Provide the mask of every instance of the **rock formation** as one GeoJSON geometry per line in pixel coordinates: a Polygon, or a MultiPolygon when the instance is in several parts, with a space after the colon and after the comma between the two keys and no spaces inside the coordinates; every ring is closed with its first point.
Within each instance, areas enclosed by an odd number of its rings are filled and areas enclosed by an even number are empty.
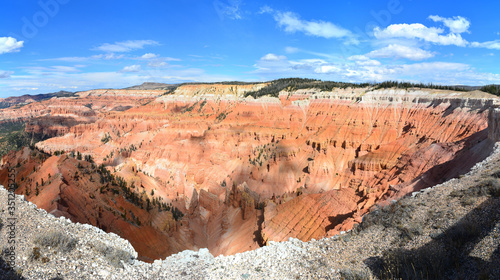
{"type": "Polygon", "coordinates": [[[166,92],[159,90],[94,90],[80,93],[74,98],[61,98],[29,104],[17,110],[7,109],[0,110],[0,118],[27,120],[27,130],[50,135],[50,139],[37,143],[38,151],[26,149],[3,157],[0,183],[5,184],[7,163],[16,169],[17,192],[57,216],[64,216],[78,222],[89,223],[128,239],[144,260],[150,260],[188,249],[208,248],[214,254],[232,254],[254,249],[271,241],[284,241],[291,237],[306,241],[333,235],[352,228],[376,204],[382,204],[465,173],[476,163],[488,156],[496,139],[493,132],[495,112],[488,112],[498,99],[484,96],[465,98],[454,92],[430,90],[395,90],[339,89],[332,92],[321,92],[315,89],[281,93],[278,98],[264,97],[257,99],[243,96],[248,92],[257,90],[267,85],[190,84],[179,86],[166,92]],[[488,133],[488,114],[491,128],[488,133]]]}

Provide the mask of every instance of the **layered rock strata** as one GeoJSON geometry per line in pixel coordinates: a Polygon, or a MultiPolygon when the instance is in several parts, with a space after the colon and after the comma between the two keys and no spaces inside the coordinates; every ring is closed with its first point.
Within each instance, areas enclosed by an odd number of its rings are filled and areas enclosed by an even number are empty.
{"type": "MultiPolygon", "coordinates": [[[[256,100],[243,94],[262,88],[265,84],[251,85],[183,85],[166,95],[154,97],[156,93],[132,94],[138,99],[122,99],[122,108],[113,110],[107,98],[117,99],[127,95],[127,91],[109,93],[105,90],[82,93],[70,104],[81,104],[90,98],[96,102],[89,108],[94,115],[76,114],[82,122],[69,124],[57,136],[36,144],[44,159],[25,170],[25,180],[19,180],[19,194],[31,190],[26,199],[37,201],[55,214],[90,223],[128,238],[141,256],[151,259],[185,249],[207,248],[215,254],[231,254],[254,249],[271,241],[283,241],[293,237],[305,241],[333,235],[351,228],[376,204],[382,204],[465,173],[477,162],[491,153],[494,138],[491,108],[498,100],[492,97],[464,97],[456,92],[353,89],[339,89],[333,92],[320,92],[314,89],[280,93],[279,98],[265,97],[256,100]],[[77,167],[79,162],[67,156],[71,151],[92,157],[97,166],[103,164],[111,173],[121,178],[144,201],[159,201],[175,207],[183,214],[182,218],[168,220],[156,205],[149,211],[132,208],[133,217],[139,217],[141,225],[128,226],[131,217],[127,195],[123,190],[99,192],[105,183],[86,184],[87,189],[75,182],[73,174],[61,172],[61,162],[68,162],[77,167]],[[71,192],[65,195],[40,188],[39,196],[33,195],[34,183],[48,176],[45,166],[51,166],[51,172],[63,174],[61,180],[71,192]],[[103,205],[97,212],[89,201],[88,192],[94,192],[103,205]],[[150,244],[143,244],[147,227],[150,244]],[[58,197],[66,197],[73,202],[61,203],[58,197]],[[128,218],[120,217],[126,212],[128,218]],[[64,155],[54,155],[56,151],[64,155]]],[[[28,158],[18,154],[12,154],[2,162],[28,162],[28,158]]],[[[50,111],[47,116],[56,117],[56,111],[50,111]]],[[[96,171],[89,166],[87,176],[96,171]]],[[[61,99],[58,106],[70,101],[61,99]]]]}

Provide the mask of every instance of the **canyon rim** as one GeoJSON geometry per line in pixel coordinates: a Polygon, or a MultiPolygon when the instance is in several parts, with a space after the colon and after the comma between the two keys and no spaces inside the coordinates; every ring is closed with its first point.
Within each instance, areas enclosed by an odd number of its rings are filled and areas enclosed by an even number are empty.
{"type": "Polygon", "coordinates": [[[75,222],[86,223],[117,234],[130,241],[142,260],[151,262],[185,250],[208,248],[213,255],[229,255],[255,249],[274,241],[283,241],[294,238],[304,241],[332,236],[353,229],[375,205],[382,205],[463,174],[491,153],[496,138],[497,120],[495,110],[499,98],[480,91],[459,91],[419,88],[406,89],[357,86],[334,87],[327,92],[316,87],[280,91],[272,95],[254,98],[255,94],[270,86],[274,82],[246,84],[242,83],[184,84],[165,89],[93,90],[16,106],[0,110],[2,124],[26,124],[21,128],[30,140],[41,139],[36,144],[9,152],[1,158],[0,183],[8,186],[9,172],[15,172],[16,192],[56,217],[63,216],[75,222]]]}

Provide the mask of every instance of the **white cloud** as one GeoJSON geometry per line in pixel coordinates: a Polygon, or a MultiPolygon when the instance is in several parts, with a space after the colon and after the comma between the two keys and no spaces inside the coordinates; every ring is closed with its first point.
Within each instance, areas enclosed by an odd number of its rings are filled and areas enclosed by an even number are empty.
{"type": "Polygon", "coordinates": [[[376,60],[371,60],[371,59],[369,60],[361,60],[354,62],[358,65],[363,66],[376,66],[381,65],[381,62],[380,62],[376,60]]]}
{"type": "Polygon", "coordinates": [[[169,57],[160,57],[160,55],[149,53],[146,54],[140,57],[140,59],[145,59],[149,61],[148,64],[149,67],[154,68],[160,68],[165,67],[169,65],[166,61],[181,61],[181,59],[169,57]]]}
{"type": "Polygon", "coordinates": [[[436,15],[432,15],[428,17],[435,22],[442,22],[445,26],[449,28],[452,33],[461,33],[468,32],[468,28],[470,27],[470,21],[469,21],[463,17],[459,16],[456,16],[452,18],[444,18],[436,15]]]}
{"type": "Polygon", "coordinates": [[[354,55],[347,58],[349,60],[356,61],[360,61],[369,60],[369,57],[368,57],[364,55],[354,55]]]}
{"type": "Polygon", "coordinates": [[[279,56],[272,53],[268,53],[270,54],[267,54],[260,59],[266,61],[271,61],[282,60],[286,59],[286,56],[279,55],[279,56]]]}
{"type": "Polygon", "coordinates": [[[22,47],[23,47],[24,41],[17,41],[17,39],[10,37],[0,37],[0,54],[8,53],[19,52],[22,47]]]}
{"type": "Polygon", "coordinates": [[[291,61],[294,63],[301,63],[314,64],[319,65],[323,64],[327,64],[327,62],[325,60],[316,58],[312,58],[314,59],[302,59],[297,62],[295,62],[291,61]]]}
{"type": "Polygon", "coordinates": [[[137,72],[141,71],[141,66],[139,65],[129,65],[131,66],[127,66],[123,68],[120,72],[128,73],[133,72],[137,72]]]}
{"type": "Polygon", "coordinates": [[[351,82],[366,82],[390,80],[399,80],[429,83],[478,85],[496,83],[500,83],[500,75],[492,73],[483,73],[476,70],[470,65],[462,63],[438,62],[425,62],[402,64],[383,64],[379,61],[371,59],[366,55],[356,55],[349,57],[343,61],[327,61],[315,58],[311,59],[291,60],[286,59],[278,60],[265,60],[259,59],[254,66],[256,69],[251,72],[265,79],[296,76],[315,78],[326,80],[333,80],[351,82]]]}
{"type": "Polygon", "coordinates": [[[148,66],[154,68],[166,67],[169,64],[163,61],[152,61],[148,63],[148,66]]]}
{"type": "Polygon", "coordinates": [[[374,36],[378,39],[404,38],[411,39],[418,39],[426,41],[432,43],[440,45],[448,45],[465,46],[469,43],[464,39],[462,38],[460,34],[450,33],[446,35],[441,35],[444,31],[443,29],[434,27],[427,27],[419,23],[415,23],[413,24],[397,24],[389,25],[386,29],[381,29],[378,27],[374,27],[374,36]]]}
{"type": "Polygon", "coordinates": [[[10,71],[1,71],[0,69],[0,79],[9,78],[11,74],[15,73],[14,72],[10,71]]]}
{"type": "Polygon", "coordinates": [[[213,3],[215,9],[220,19],[222,20],[226,17],[230,18],[231,19],[242,19],[239,6],[241,5],[241,0],[225,0],[226,3],[223,2],[219,0],[215,0],[213,3]]]}
{"type": "Polygon", "coordinates": [[[299,16],[291,12],[277,12],[274,17],[280,27],[284,27],[285,31],[290,33],[299,32],[303,32],[307,35],[312,36],[327,38],[352,38],[353,34],[348,30],[341,27],[330,22],[324,21],[308,21],[300,19],[299,16]]]}
{"type": "Polygon", "coordinates": [[[122,55],[117,55],[114,53],[108,53],[106,54],[102,54],[90,56],[92,57],[90,58],[97,59],[111,60],[114,59],[121,59],[125,57],[122,53],[122,55]]]}
{"type": "Polygon", "coordinates": [[[312,70],[321,69],[322,66],[330,65],[324,60],[322,59],[300,59],[302,60],[294,61],[284,61],[289,64],[291,69],[298,71],[298,75],[307,75],[301,73],[306,73],[311,71],[312,70]]]}
{"type": "Polygon", "coordinates": [[[383,58],[401,58],[413,60],[421,60],[430,58],[434,56],[431,52],[423,50],[419,48],[400,45],[394,44],[390,44],[389,46],[373,51],[367,54],[368,57],[383,58]]]}
{"type": "Polygon", "coordinates": [[[159,45],[159,43],[155,41],[151,40],[127,40],[129,41],[118,42],[112,43],[114,44],[107,43],[103,44],[100,46],[93,49],[94,50],[102,51],[107,52],[128,52],[139,49],[143,49],[146,46],[155,45],[159,45]]]}
{"type": "Polygon", "coordinates": [[[399,71],[406,74],[411,73],[421,74],[432,73],[438,71],[444,71],[442,72],[451,71],[465,71],[471,69],[469,65],[462,63],[438,62],[425,62],[421,63],[408,64],[394,67],[401,70],[399,71]]]}
{"type": "MultiPolygon", "coordinates": [[[[78,91],[103,88],[123,88],[148,82],[176,83],[189,82],[205,82],[228,81],[243,80],[235,76],[211,74],[205,72],[205,70],[197,68],[186,68],[180,65],[174,67],[160,68],[151,68],[146,71],[143,69],[139,72],[124,72],[120,71],[104,72],[53,72],[48,75],[43,72],[35,72],[22,75],[13,75],[9,78],[0,80],[0,97],[4,97],[25,94],[29,94],[44,93],[58,91],[62,89],[70,89],[73,91],[78,91]]],[[[10,71],[6,76],[11,74],[10,71]]]]}
{"type": "Polygon", "coordinates": [[[292,69],[292,65],[290,63],[286,58],[282,59],[278,59],[278,56],[277,56],[273,54],[267,54],[259,59],[253,66],[257,69],[251,72],[254,73],[263,73],[267,75],[269,73],[281,73],[290,71],[292,69]]]}
{"type": "Polygon", "coordinates": [[[150,59],[158,57],[159,55],[151,53],[147,53],[142,56],[140,57],[143,59],[150,59]]]}
{"type": "Polygon", "coordinates": [[[330,65],[326,65],[324,66],[320,66],[314,69],[314,72],[317,73],[323,74],[332,73],[338,73],[340,70],[341,69],[335,66],[330,65]]]}
{"type": "Polygon", "coordinates": [[[471,45],[473,47],[479,47],[483,48],[492,49],[500,50],[500,40],[494,40],[496,41],[481,42],[483,43],[476,42],[472,42],[471,45]]]}
{"type": "Polygon", "coordinates": [[[377,66],[382,64],[379,61],[370,59],[368,56],[364,55],[354,55],[347,58],[347,59],[355,62],[355,64],[362,66],[377,66]]]}
{"type": "Polygon", "coordinates": [[[272,13],[274,11],[270,6],[266,5],[264,7],[263,5],[260,9],[259,14],[270,13],[272,13]]]}

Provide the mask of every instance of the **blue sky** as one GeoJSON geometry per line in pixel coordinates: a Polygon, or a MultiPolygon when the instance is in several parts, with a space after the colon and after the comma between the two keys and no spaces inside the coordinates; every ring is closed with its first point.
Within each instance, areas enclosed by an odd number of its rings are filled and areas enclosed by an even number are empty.
{"type": "Polygon", "coordinates": [[[0,2],[0,97],[51,92],[62,90],[77,91],[95,88],[122,88],[146,82],[177,83],[181,82],[248,81],[263,81],[285,77],[305,77],[326,80],[357,82],[393,80],[402,80],[427,83],[479,85],[500,83],[500,16],[500,1],[429,1],[425,0],[343,1],[332,0],[328,1],[166,0],[141,1],[137,0],[7,0],[0,2]]]}

